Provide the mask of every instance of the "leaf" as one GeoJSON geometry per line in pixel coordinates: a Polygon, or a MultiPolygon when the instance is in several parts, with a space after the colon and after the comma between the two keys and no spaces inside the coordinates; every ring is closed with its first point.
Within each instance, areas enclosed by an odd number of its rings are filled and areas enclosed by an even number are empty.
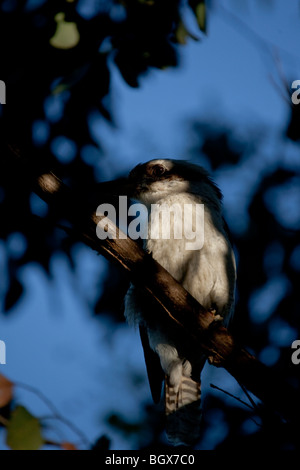
{"type": "Polygon", "coordinates": [[[189,32],[182,20],[180,20],[180,21],[177,28],[175,32],[175,36],[176,40],[179,44],[184,45],[187,43],[187,37],[190,37],[196,41],[200,40],[199,39],[198,37],[189,32]]]}
{"type": "Polygon", "coordinates": [[[68,90],[78,83],[84,78],[88,71],[89,67],[86,63],[84,65],[76,69],[70,73],[70,75],[60,80],[59,81],[56,85],[52,91],[52,95],[56,95],[67,90],[68,90]]]}
{"type": "Polygon", "coordinates": [[[198,4],[195,11],[198,24],[201,31],[206,32],[206,7],[204,1],[198,4]]]}
{"type": "Polygon", "coordinates": [[[144,4],[148,6],[152,6],[155,5],[155,1],[153,0],[137,0],[140,2],[138,3],[144,4]]]}
{"type": "Polygon", "coordinates": [[[13,411],[7,427],[7,431],[6,444],[13,450],[37,450],[45,443],[41,434],[41,428],[39,420],[29,413],[26,408],[22,406],[17,406],[13,411]]]}
{"type": "Polygon", "coordinates": [[[0,408],[1,408],[7,405],[12,400],[13,396],[13,389],[14,385],[11,381],[1,374],[0,375],[0,408]]]}
{"type": "Polygon", "coordinates": [[[69,442],[62,442],[61,444],[61,448],[65,450],[77,450],[77,447],[73,444],[69,442]]]}
{"type": "Polygon", "coordinates": [[[76,46],[80,39],[80,35],[77,26],[76,22],[66,22],[64,13],[61,12],[56,14],[55,19],[57,23],[57,27],[55,33],[49,41],[52,46],[59,49],[70,49],[76,46]]]}
{"type": "Polygon", "coordinates": [[[206,32],[206,9],[205,0],[189,0],[189,4],[193,11],[196,17],[198,25],[201,31],[206,32]]]}

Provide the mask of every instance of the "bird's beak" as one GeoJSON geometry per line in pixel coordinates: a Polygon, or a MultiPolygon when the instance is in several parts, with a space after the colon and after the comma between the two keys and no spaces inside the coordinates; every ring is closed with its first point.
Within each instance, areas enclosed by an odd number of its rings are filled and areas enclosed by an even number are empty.
{"type": "Polygon", "coordinates": [[[136,186],[133,181],[128,178],[120,178],[115,180],[105,182],[97,184],[97,192],[99,195],[116,196],[125,195],[129,197],[133,196],[134,192],[136,186]]]}

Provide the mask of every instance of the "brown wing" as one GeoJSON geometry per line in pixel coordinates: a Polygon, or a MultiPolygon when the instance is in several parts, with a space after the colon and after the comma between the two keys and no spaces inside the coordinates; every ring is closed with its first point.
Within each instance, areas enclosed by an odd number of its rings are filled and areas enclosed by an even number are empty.
{"type": "Polygon", "coordinates": [[[139,329],[140,331],[141,340],[144,352],[144,354],[149,383],[152,396],[154,403],[158,404],[160,401],[162,388],[162,384],[164,380],[164,373],[161,367],[160,362],[159,356],[152,350],[150,346],[146,327],[140,325],[139,329]]]}

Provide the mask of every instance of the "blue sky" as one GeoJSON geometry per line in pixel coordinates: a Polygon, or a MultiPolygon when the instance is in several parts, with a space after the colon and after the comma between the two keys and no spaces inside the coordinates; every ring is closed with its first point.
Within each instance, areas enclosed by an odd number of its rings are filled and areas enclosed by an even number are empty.
{"type": "MultiPolygon", "coordinates": [[[[264,148],[263,158],[256,156],[242,164],[238,171],[224,169],[215,176],[225,196],[225,210],[233,229],[242,230],[247,220],[247,198],[258,173],[262,173],[281,156],[277,145],[285,145],[285,166],[294,166],[298,159],[298,148],[292,143],[278,144],[278,133],[282,133],[288,112],[288,105],[275,84],[282,88],[282,76],[289,82],[300,78],[299,28],[300,14],[299,2],[272,1],[268,7],[268,2],[227,0],[225,9],[214,2],[215,8],[208,17],[208,36],[200,35],[191,17],[187,16],[187,22],[194,33],[202,37],[200,42],[189,41],[187,45],[180,47],[181,64],[179,68],[151,72],[141,79],[141,85],[137,90],[127,87],[111,60],[112,82],[112,101],[116,119],[116,128],[112,127],[96,114],[90,118],[90,125],[94,136],[104,148],[105,152],[98,169],[99,180],[112,178],[129,170],[138,163],[159,156],[185,158],[190,143],[187,131],[193,117],[235,126],[236,135],[246,142],[249,130],[259,126],[263,134],[264,148]],[[234,227],[237,218],[242,225],[234,227]],[[107,164],[106,171],[103,178],[103,167],[107,164]]],[[[130,419],[139,419],[145,402],[151,400],[147,382],[142,352],[137,333],[125,325],[115,326],[107,316],[96,320],[91,313],[90,307],[101,289],[101,280],[107,269],[107,262],[86,247],[77,245],[74,249],[75,267],[74,273],[62,255],[55,256],[51,263],[52,279],[48,278],[37,264],[30,264],[22,269],[21,280],[25,286],[25,294],[7,318],[1,320],[0,339],[7,343],[7,365],[0,365],[0,371],[12,380],[30,384],[44,393],[64,415],[82,429],[91,442],[107,431],[114,449],[134,449],[138,443],[111,431],[104,422],[109,409],[130,419]],[[131,382],[128,370],[133,371],[140,380],[138,385],[131,382]]],[[[204,375],[204,391],[211,381],[238,395],[240,391],[225,371],[206,367],[204,375]]],[[[37,416],[50,414],[46,407],[27,391],[17,388],[17,398],[37,416]]],[[[214,422],[203,446],[209,448],[221,439],[226,431],[221,412],[214,422]]],[[[77,442],[78,438],[67,428],[57,423],[56,427],[64,439],[77,442]]],[[[6,269],[4,244],[0,243],[0,262],[1,278],[5,278],[6,269]]],[[[0,449],[5,447],[0,432],[0,449]]],[[[295,339],[290,331],[287,342],[295,339]]],[[[284,281],[279,285],[284,289],[284,281]]]]}
{"type": "MultiPolygon", "coordinates": [[[[274,6],[269,10],[249,8],[254,2],[244,2],[248,7],[234,9],[231,18],[228,6],[238,3],[229,1],[226,6],[226,17],[223,8],[216,6],[209,20],[207,37],[195,32],[202,38],[200,42],[189,41],[188,46],[180,46],[181,67],[164,71],[155,70],[141,79],[141,88],[134,89],[127,86],[113,67],[113,103],[117,113],[117,131],[106,132],[107,148],[111,159],[115,154],[116,166],[127,170],[140,159],[152,158],[153,154],[179,156],[183,156],[186,148],[186,127],[192,118],[205,115],[207,120],[213,119],[225,123],[234,123],[241,134],[259,122],[268,128],[278,129],[288,112],[288,106],[273,82],[282,87],[280,74],[282,67],[286,80],[295,79],[300,74],[299,55],[295,46],[299,37],[298,27],[299,7],[296,2],[289,6],[290,12],[282,2],[274,2],[274,6]],[[120,150],[127,159],[119,160],[120,150]],[[249,29],[243,28],[244,22],[249,29]],[[117,132],[118,140],[114,138],[117,132]]],[[[187,20],[194,32],[194,22],[188,16],[187,20]]]]}

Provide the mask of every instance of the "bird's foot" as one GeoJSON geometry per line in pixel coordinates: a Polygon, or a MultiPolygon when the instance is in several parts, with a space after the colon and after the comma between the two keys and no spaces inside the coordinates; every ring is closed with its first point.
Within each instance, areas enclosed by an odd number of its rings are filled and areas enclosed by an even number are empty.
{"type": "Polygon", "coordinates": [[[217,309],[214,307],[213,307],[209,309],[209,311],[213,316],[212,322],[214,322],[223,321],[223,317],[219,314],[217,313],[217,309]]]}

